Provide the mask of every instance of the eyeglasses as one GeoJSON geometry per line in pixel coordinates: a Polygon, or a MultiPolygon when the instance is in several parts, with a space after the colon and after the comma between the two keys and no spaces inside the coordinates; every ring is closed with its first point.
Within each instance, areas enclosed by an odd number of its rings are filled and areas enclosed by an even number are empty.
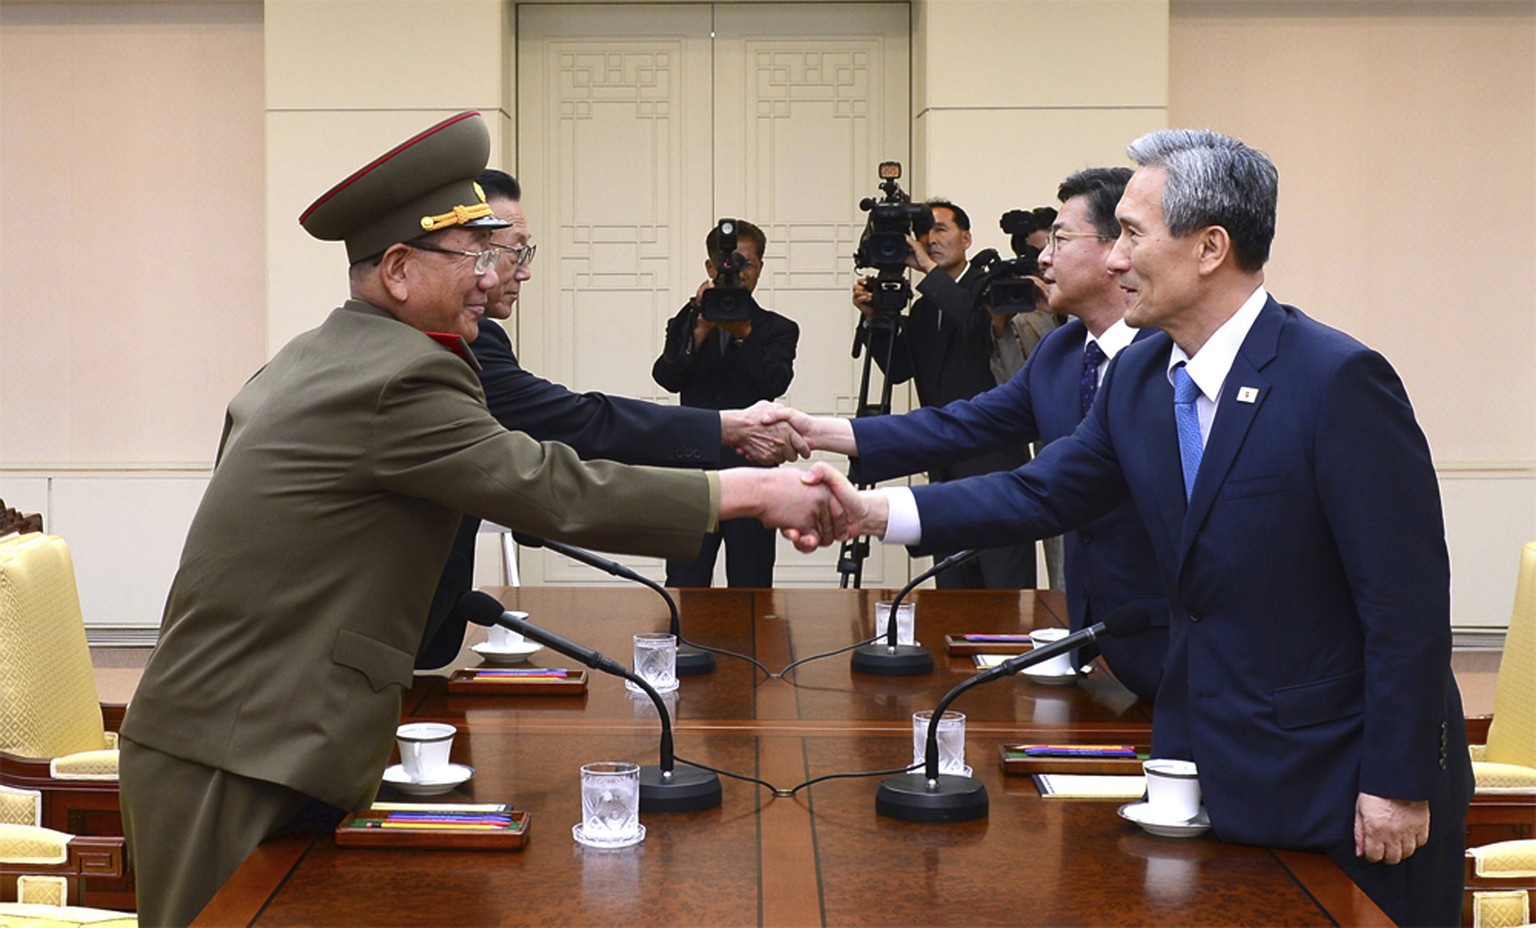
{"type": "Polygon", "coordinates": [[[1062,241],[1080,238],[1093,238],[1103,241],[1109,241],[1112,237],[1095,232],[1075,232],[1065,231],[1052,228],[1048,233],[1048,241],[1042,252],[1058,250],[1062,246],[1062,241]]]}
{"type": "Polygon", "coordinates": [[[495,245],[501,252],[511,258],[514,267],[526,267],[532,265],[537,248],[536,244],[523,244],[521,245],[495,245]]]}
{"type": "Polygon", "coordinates": [[[485,275],[499,260],[501,255],[504,251],[511,252],[512,248],[504,248],[493,246],[477,252],[442,247],[431,243],[423,242],[404,242],[407,247],[433,252],[470,258],[474,259],[474,272],[477,277],[485,275]]]}

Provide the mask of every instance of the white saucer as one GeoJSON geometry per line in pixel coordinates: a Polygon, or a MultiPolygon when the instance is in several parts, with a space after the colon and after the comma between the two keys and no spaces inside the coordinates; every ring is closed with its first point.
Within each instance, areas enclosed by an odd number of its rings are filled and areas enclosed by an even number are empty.
{"type": "Polygon", "coordinates": [[[509,664],[523,662],[543,647],[539,644],[531,641],[526,641],[521,644],[506,648],[496,648],[488,642],[481,642],[471,645],[471,649],[487,662],[494,664],[509,664]]]}
{"type": "Polygon", "coordinates": [[[449,792],[472,778],[475,772],[473,767],[460,764],[450,764],[446,773],[438,779],[423,781],[414,780],[407,775],[402,765],[396,764],[386,768],[383,774],[383,781],[409,795],[424,796],[438,795],[449,792]]]}
{"type": "Polygon", "coordinates": [[[1149,817],[1150,807],[1148,803],[1138,802],[1124,805],[1118,808],[1118,813],[1121,817],[1138,825],[1149,833],[1157,836],[1175,838],[1185,838],[1197,836],[1207,831],[1211,826],[1206,810],[1202,807],[1194,819],[1181,822],[1158,821],[1149,817]]]}
{"type": "Polygon", "coordinates": [[[615,843],[599,843],[587,838],[583,823],[578,823],[572,827],[573,838],[581,845],[601,850],[616,849],[630,847],[640,843],[645,839],[646,829],[643,823],[637,826],[637,832],[631,840],[615,843]]]}
{"type": "Polygon", "coordinates": [[[1064,686],[1075,684],[1080,677],[1092,672],[1093,668],[1091,665],[1086,665],[1073,672],[1059,674],[1044,672],[1032,667],[1023,668],[1020,673],[1033,681],[1046,685],[1064,686]]]}

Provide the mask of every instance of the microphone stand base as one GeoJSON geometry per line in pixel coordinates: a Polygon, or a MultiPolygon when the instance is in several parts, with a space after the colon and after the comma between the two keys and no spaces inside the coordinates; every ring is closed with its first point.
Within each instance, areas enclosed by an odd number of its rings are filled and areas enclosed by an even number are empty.
{"type": "Polygon", "coordinates": [[[716,658],[713,653],[685,646],[679,646],[676,653],[676,675],[681,676],[701,675],[714,672],[716,668],[716,658]]]}
{"type": "Polygon", "coordinates": [[[640,808],[642,812],[663,813],[696,812],[718,807],[722,804],[722,788],[718,775],[712,771],[684,765],[676,765],[669,776],[664,776],[659,765],[648,765],[640,768],[640,808]]]}
{"type": "Polygon", "coordinates": [[[931,650],[920,645],[897,645],[894,649],[883,643],[862,646],[854,650],[851,659],[852,671],[887,676],[911,676],[931,673],[934,668],[934,660],[931,650]]]}
{"type": "Polygon", "coordinates": [[[877,793],[876,809],[879,814],[907,821],[926,823],[965,821],[986,817],[989,810],[989,801],[984,784],[971,777],[940,774],[932,787],[925,773],[917,772],[890,776],[883,781],[877,793]]]}

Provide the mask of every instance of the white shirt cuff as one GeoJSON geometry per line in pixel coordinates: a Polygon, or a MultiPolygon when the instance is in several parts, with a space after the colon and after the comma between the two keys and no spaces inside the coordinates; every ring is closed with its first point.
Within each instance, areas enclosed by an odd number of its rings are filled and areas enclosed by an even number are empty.
{"type": "Polygon", "coordinates": [[[886,530],[881,540],[886,544],[915,545],[921,541],[921,525],[915,497],[908,487],[893,487],[880,490],[887,497],[888,513],[886,530]]]}

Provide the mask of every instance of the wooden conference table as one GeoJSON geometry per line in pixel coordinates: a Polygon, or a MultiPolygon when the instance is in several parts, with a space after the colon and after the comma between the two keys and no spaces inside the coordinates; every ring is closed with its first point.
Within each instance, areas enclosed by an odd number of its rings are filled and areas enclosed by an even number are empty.
{"type": "MultiPolygon", "coordinates": [[[[839,925],[1388,925],[1392,924],[1325,856],[1225,844],[1208,835],[1178,840],[1150,836],[1116,815],[1117,801],[1042,800],[1030,778],[1004,774],[998,746],[1019,740],[1147,742],[1151,714],[1099,666],[1075,686],[1045,686],[1019,676],[969,690],[952,707],[967,716],[967,759],[991,796],[989,816],[972,822],[915,825],[875,813],[876,778],[827,780],[785,798],[752,783],[723,777],[724,805],[706,812],[641,816],[649,832],[641,845],[625,850],[591,850],[574,843],[569,830],[580,818],[578,767],[600,759],[656,763],[658,744],[654,707],[614,678],[594,674],[583,696],[463,696],[447,692],[447,674],[481,660],[468,648],[450,669],[419,677],[404,701],[405,717],[449,721],[459,728],[452,760],[475,767],[476,777],[443,799],[508,802],[531,813],[528,844],[514,852],[337,848],[330,836],[289,836],[264,843],[202,913],[197,925],[479,925],[518,924],[839,925]]],[[[803,665],[786,682],[729,657],[710,675],[685,677],[673,700],[677,755],[788,787],[825,774],[906,766],[911,756],[911,712],[930,707],[974,670],[970,660],[946,656],[944,633],[1012,632],[1065,623],[1065,601],[1056,592],[929,592],[916,593],[917,638],[935,650],[936,670],[922,677],[877,677],[852,673],[846,653],[803,665]]],[[[776,672],[793,660],[867,638],[879,590],[685,591],[680,598],[685,638],[751,654],[776,672]]],[[[601,588],[523,588],[491,591],[532,620],[627,663],[632,633],[666,628],[668,611],[651,591],[601,588]]],[[[545,650],[532,659],[539,666],[580,667],[573,661],[545,650]]]]}

